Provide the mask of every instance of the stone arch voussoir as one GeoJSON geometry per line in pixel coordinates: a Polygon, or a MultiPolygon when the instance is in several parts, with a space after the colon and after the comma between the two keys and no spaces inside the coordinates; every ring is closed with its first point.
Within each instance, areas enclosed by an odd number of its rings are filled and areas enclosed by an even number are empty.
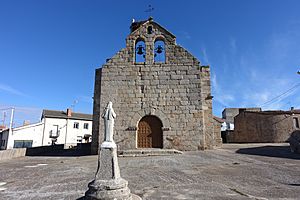
{"type": "Polygon", "coordinates": [[[137,127],[139,121],[145,116],[149,115],[153,115],[157,117],[161,120],[162,123],[164,128],[170,128],[170,123],[168,118],[165,113],[164,113],[160,110],[156,108],[146,108],[144,109],[139,111],[134,113],[135,114],[131,117],[130,124],[128,124],[132,127],[137,127]]]}

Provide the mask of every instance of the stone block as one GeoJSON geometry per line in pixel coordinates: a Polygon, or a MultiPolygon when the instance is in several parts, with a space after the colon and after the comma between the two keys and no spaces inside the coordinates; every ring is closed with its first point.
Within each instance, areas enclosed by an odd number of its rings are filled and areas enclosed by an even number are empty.
{"type": "Polygon", "coordinates": [[[177,76],[176,71],[174,75],[172,73],[171,75],[171,79],[175,80],[179,80],[183,79],[183,75],[178,75],[177,76]]]}

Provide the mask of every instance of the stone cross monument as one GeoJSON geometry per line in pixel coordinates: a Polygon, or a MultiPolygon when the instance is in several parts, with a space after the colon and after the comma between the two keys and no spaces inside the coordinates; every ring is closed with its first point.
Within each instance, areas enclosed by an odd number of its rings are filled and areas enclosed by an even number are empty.
{"type": "Polygon", "coordinates": [[[90,200],[131,200],[135,199],[136,195],[132,195],[128,187],[128,182],[120,176],[120,171],[118,163],[117,154],[117,147],[113,139],[113,134],[114,122],[116,115],[112,107],[112,102],[109,102],[102,116],[104,120],[105,130],[105,137],[104,141],[101,145],[98,160],[98,168],[94,180],[88,184],[89,189],[85,194],[85,199],[90,200]]]}

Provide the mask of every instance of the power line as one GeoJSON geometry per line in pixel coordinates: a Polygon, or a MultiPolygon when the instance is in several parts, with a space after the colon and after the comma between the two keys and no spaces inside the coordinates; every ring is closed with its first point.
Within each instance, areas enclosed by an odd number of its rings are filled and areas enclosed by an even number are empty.
{"type": "Polygon", "coordinates": [[[0,108],[0,110],[9,110],[15,107],[8,107],[6,108],[0,108]]]}
{"type": "Polygon", "coordinates": [[[278,102],[280,102],[286,98],[294,92],[296,88],[292,88],[294,89],[291,89],[277,96],[261,105],[262,106],[268,106],[278,102]]]}
{"type": "MultiPolygon", "coordinates": [[[[291,92],[296,89],[296,88],[300,86],[300,83],[299,83],[295,85],[284,92],[278,95],[270,100],[269,100],[259,106],[261,107],[267,105],[272,104],[273,101],[289,93],[290,92],[291,92]]],[[[279,101],[283,99],[283,98],[279,100],[279,101]]]]}

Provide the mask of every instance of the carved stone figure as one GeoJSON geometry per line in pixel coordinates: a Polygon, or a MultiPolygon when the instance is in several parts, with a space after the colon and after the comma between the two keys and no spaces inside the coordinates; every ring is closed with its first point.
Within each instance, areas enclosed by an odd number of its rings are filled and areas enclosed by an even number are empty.
{"type": "Polygon", "coordinates": [[[114,119],[115,121],[116,115],[112,107],[112,102],[109,102],[103,113],[102,117],[104,120],[104,126],[105,130],[104,141],[101,145],[101,148],[112,148],[116,147],[116,145],[113,139],[114,119]]]}
{"type": "Polygon", "coordinates": [[[105,137],[104,141],[111,142],[113,141],[113,134],[114,122],[116,115],[112,107],[112,102],[109,102],[102,116],[103,120],[104,118],[105,132],[105,137]]]}

